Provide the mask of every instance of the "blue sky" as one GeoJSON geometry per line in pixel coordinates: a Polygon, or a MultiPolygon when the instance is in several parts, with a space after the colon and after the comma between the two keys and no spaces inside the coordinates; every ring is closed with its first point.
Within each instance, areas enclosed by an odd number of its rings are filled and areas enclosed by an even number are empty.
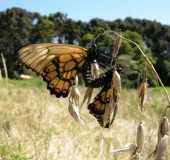
{"type": "Polygon", "coordinates": [[[113,20],[119,18],[124,19],[122,18],[129,17],[138,18],[154,20],[161,22],[164,24],[169,24],[170,26],[170,0],[0,0],[0,11],[2,11],[6,9],[7,8],[16,7],[20,7],[26,9],[30,11],[36,11],[44,15],[46,15],[60,11],[69,15],[67,16],[76,20],[80,20],[87,21],[93,18],[97,17],[102,18],[108,20],[113,20]]]}

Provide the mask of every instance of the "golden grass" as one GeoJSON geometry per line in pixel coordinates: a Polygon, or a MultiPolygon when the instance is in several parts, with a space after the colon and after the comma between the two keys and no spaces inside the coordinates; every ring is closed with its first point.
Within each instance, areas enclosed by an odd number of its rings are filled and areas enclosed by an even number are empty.
{"type": "MultiPolygon", "coordinates": [[[[110,131],[101,129],[94,118],[89,114],[86,106],[84,105],[81,111],[86,125],[82,126],[74,121],[72,117],[69,115],[68,108],[68,101],[65,99],[58,99],[53,96],[50,96],[48,91],[45,88],[43,84],[40,89],[32,85],[27,84],[25,88],[23,83],[21,86],[10,82],[7,89],[4,82],[1,82],[0,97],[0,158],[11,160],[17,160],[17,155],[19,160],[25,160],[29,159],[34,160],[99,160],[102,156],[102,160],[110,159],[121,160],[125,160],[128,155],[127,153],[112,155],[109,157],[108,149],[104,148],[102,154],[100,145],[102,138],[104,143],[110,144],[111,150],[118,149],[129,143],[134,143],[136,135],[136,128],[139,122],[143,122],[145,131],[144,148],[141,154],[144,160],[154,149],[157,142],[158,119],[160,118],[160,113],[166,106],[166,102],[158,92],[149,91],[149,99],[146,103],[145,112],[141,113],[138,109],[138,101],[137,92],[133,90],[123,90],[121,94],[120,105],[116,119],[110,131]]],[[[81,93],[84,93],[85,89],[81,89],[81,93]]]]}

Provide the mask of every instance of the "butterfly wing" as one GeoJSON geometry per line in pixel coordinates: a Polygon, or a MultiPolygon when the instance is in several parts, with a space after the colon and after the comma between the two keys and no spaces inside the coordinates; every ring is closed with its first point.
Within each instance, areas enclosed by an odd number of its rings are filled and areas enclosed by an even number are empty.
{"type": "Polygon", "coordinates": [[[109,123],[105,123],[104,120],[104,116],[106,112],[107,108],[109,108],[111,98],[111,94],[112,88],[111,90],[110,84],[106,84],[102,89],[97,95],[92,103],[88,105],[88,108],[90,112],[90,114],[94,115],[94,116],[102,127],[109,128],[111,124],[110,125],[110,121],[109,123]]]}
{"type": "Polygon", "coordinates": [[[75,83],[75,78],[77,74],[77,69],[83,64],[85,59],[87,56],[87,49],[74,45],[59,44],[49,43],[43,43],[41,44],[34,44],[28,45],[24,47],[19,50],[19,58],[23,64],[24,63],[28,68],[30,68],[38,74],[40,74],[47,83],[47,87],[50,91],[51,94],[55,94],[58,97],[62,97],[60,96],[67,97],[71,86],[75,83]]]}

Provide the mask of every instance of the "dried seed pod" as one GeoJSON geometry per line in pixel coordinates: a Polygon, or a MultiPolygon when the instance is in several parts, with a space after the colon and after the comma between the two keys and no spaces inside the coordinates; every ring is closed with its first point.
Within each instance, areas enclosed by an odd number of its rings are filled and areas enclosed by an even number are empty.
{"type": "Polygon", "coordinates": [[[135,152],[136,154],[137,146],[138,145],[131,143],[129,144],[128,144],[123,147],[119,149],[114,150],[110,153],[117,154],[123,152],[129,152],[132,156],[135,152]]]}
{"type": "Polygon", "coordinates": [[[143,124],[144,123],[140,122],[137,128],[136,145],[137,143],[137,151],[139,154],[142,150],[144,142],[144,129],[143,124]]]}
{"type": "Polygon", "coordinates": [[[166,160],[166,155],[168,148],[168,142],[169,136],[165,135],[162,137],[161,137],[159,142],[156,147],[156,150],[154,156],[155,156],[155,160],[166,160]]]}
{"type": "Polygon", "coordinates": [[[87,100],[87,106],[91,101],[91,100],[93,92],[94,89],[90,87],[88,87],[85,92],[85,94],[82,102],[80,106],[81,109],[83,105],[87,100]]]}
{"type": "Polygon", "coordinates": [[[84,122],[81,117],[80,114],[79,107],[76,105],[74,100],[69,98],[69,104],[68,109],[70,114],[74,119],[76,121],[82,123],[80,124],[84,124],[84,122]]]}
{"type": "Polygon", "coordinates": [[[168,135],[169,133],[169,121],[167,117],[163,117],[160,121],[159,125],[158,134],[158,144],[162,136],[163,137],[164,135],[168,135]]]}
{"type": "Polygon", "coordinates": [[[75,86],[78,86],[78,76],[76,76],[75,79],[75,86]]]}
{"type": "Polygon", "coordinates": [[[144,110],[144,103],[146,102],[147,96],[148,85],[147,82],[142,82],[139,88],[139,105],[141,112],[144,110]]]}
{"type": "Polygon", "coordinates": [[[105,108],[105,111],[103,117],[103,125],[105,126],[109,125],[109,127],[111,123],[112,125],[113,119],[113,114],[114,110],[113,106],[109,105],[105,108]],[[109,123],[109,124],[108,125],[108,123],[109,123]]]}
{"type": "Polygon", "coordinates": [[[100,72],[99,66],[96,61],[96,59],[91,65],[91,74],[93,79],[99,78],[100,72]]]}
{"type": "Polygon", "coordinates": [[[164,160],[166,159],[165,155],[167,150],[168,145],[168,141],[169,135],[168,137],[169,132],[168,134],[169,130],[169,122],[167,117],[163,117],[163,119],[162,117],[159,123],[158,136],[158,140],[155,151],[150,155],[150,157],[153,156],[155,157],[155,160],[164,160]]]}
{"type": "Polygon", "coordinates": [[[120,96],[121,86],[121,79],[119,74],[116,70],[115,72],[114,70],[112,78],[111,93],[110,105],[105,109],[104,118],[103,118],[105,123],[107,123],[109,120],[110,124],[112,124],[114,120],[118,110],[118,104],[120,96]]]}
{"type": "Polygon", "coordinates": [[[121,88],[121,78],[119,73],[115,70],[113,73],[112,83],[112,87],[116,89],[118,93],[119,94],[120,94],[121,88]]]}
{"type": "MultiPolygon", "coordinates": [[[[96,61],[95,59],[94,61],[91,65],[91,73],[92,79],[94,79],[99,78],[100,72],[99,66],[96,61]]],[[[86,101],[87,99],[87,106],[91,101],[91,100],[93,92],[94,89],[90,87],[89,86],[85,92],[85,94],[82,102],[80,106],[81,109],[83,105],[86,101]]]]}
{"type": "Polygon", "coordinates": [[[73,99],[71,100],[74,101],[77,106],[79,106],[80,92],[77,86],[78,84],[78,78],[76,75],[76,84],[73,86],[72,87],[69,95],[69,99],[73,99]]]}
{"type": "Polygon", "coordinates": [[[169,121],[167,117],[163,117],[161,124],[161,131],[162,135],[166,135],[164,134],[168,135],[169,133],[169,121]]]}

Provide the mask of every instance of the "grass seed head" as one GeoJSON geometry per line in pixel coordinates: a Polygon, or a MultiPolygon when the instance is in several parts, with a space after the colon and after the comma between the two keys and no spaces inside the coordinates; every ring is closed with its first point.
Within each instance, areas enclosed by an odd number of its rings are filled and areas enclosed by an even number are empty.
{"type": "Polygon", "coordinates": [[[99,66],[96,61],[92,63],[91,66],[91,74],[93,79],[99,78],[100,71],[99,66]]]}
{"type": "Polygon", "coordinates": [[[104,124],[108,124],[109,121],[109,127],[113,122],[114,120],[118,110],[118,104],[120,96],[121,86],[121,79],[119,73],[116,71],[114,71],[112,77],[111,92],[111,96],[109,105],[106,107],[105,112],[103,118],[103,120],[104,124]]]}
{"type": "Polygon", "coordinates": [[[138,89],[139,95],[139,105],[141,112],[144,111],[144,105],[147,99],[147,94],[148,86],[147,82],[142,82],[140,86],[139,87],[139,91],[138,89]]]}
{"type": "Polygon", "coordinates": [[[80,115],[79,107],[76,105],[75,101],[72,101],[74,100],[69,98],[69,104],[68,109],[70,114],[74,119],[74,120],[83,124],[84,123],[80,115]]]}
{"type": "Polygon", "coordinates": [[[76,85],[72,87],[69,95],[69,100],[70,98],[73,102],[74,100],[74,103],[78,106],[79,106],[80,92],[77,86],[76,85]]]}
{"type": "Polygon", "coordinates": [[[121,78],[119,73],[115,70],[113,73],[112,80],[112,88],[116,89],[119,95],[121,91],[121,78]]]}
{"type": "Polygon", "coordinates": [[[135,154],[137,149],[137,145],[132,143],[128,144],[127,144],[123,147],[122,148],[111,151],[112,154],[118,154],[124,152],[129,152],[130,155],[134,155],[135,154]]]}
{"type": "Polygon", "coordinates": [[[144,123],[140,122],[137,128],[137,134],[136,138],[137,150],[139,153],[142,151],[144,142],[144,129],[143,124],[144,123]]]}
{"type": "Polygon", "coordinates": [[[163,135],[168,135],[169,133],[169,121],[167,117],[163,117],[160,121],[159,125],[158,134],[158,144],[160,141],[161,137],[165,136],[163,135]]]}
{"type": "Polygon", "coordinates": [[[94,89],[90,87],[88,87],[85,92],[85,93],[82,103],[81,101],[80,109],[87,100],[87,105],[91,102],[92,94],[93,96],[93,91],[94,89]]]}

